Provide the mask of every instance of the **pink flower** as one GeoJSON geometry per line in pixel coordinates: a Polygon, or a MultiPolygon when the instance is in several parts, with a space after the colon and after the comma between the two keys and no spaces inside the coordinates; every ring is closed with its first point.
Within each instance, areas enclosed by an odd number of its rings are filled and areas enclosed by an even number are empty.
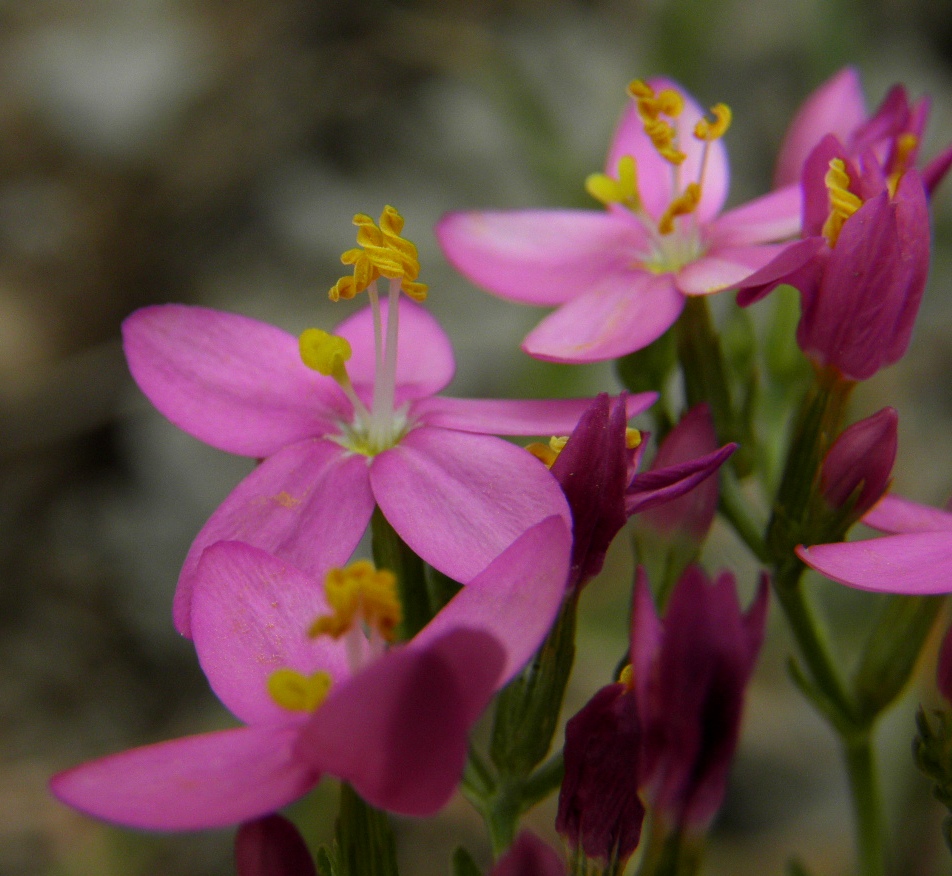
{"type": "MultiPolygon", "coordinates": [[[[137,310],[124,324],[125,350],[133,376],[154,405],[181,429],[224,451],[265,459],[233,491],[200,531],[184,562],[172,611],[180,633],[190,635],[190,601],[198,562],[205,548],[220,540],[243,540],[285,559],[316,578],[347,560],[362,536],[376,503],[404,541],[423,559],[459,582],[467,582],[523,530],[554,513],[571,520],[562,492],[545,467],[519,447],[488,434],[548,434],[569,432],[589,400],[511,401],[455,399],[436,395],[453,378],[454,362],[450,342],[432,315],[399,295],[399,284],[392,284],[390,300],[359,311],[339,325],[336,336],[319,335],[319,342],[348,344],[351,354],[336,379],[304,365],[299,340],[275,327],[241,316],[197,307],[166,305],[137,310]]],[[[630,398],[629,416],[646,408],[654,397],[652,393],[630,398]]]]}
{"type": "MultiPolygon", "coordinates": [[[[828,134],[835,135],[853,157],[871,149],[883,166],[914,167],[917,162],[919,148],[929,114],[929,102],[926,97],[911,105],[904,85],[893,85],[873,117],[868,116],[858,74],[855,68],[846,67],[825,82],[808,97],[790,124],[778,157],[775,184],[779,187],[799,181],[806,160],[817,144],[828,134]]],[[[921,176],[926,189],[930,195],[952,165],[952,144],[922,168],[921,176]]]]}
{"type": "Polygon", "coordinates": [[[502,297],[531,304],[558,307],[525,338],[523,350],[540,359],[581,363],[615,358],[644,347],[665,332],[679,316],[687,295],[703,295],[731,288],[770,261],[779,248],[766,244],[793,236],[799,229],[799,190],[792,185],[720,215],[728,189],[728,159],[720,138],[729,123],[729,111],[723,104],[713,108],[714,122],[705,119],[702,109],[676,84],[659,78],[648,84],[636,81],[629,88],[632,96],[610,145],[604,173],[591,176],[586,187],[608,210],[547,210],[449,213],[437,225],[436,234],[451,263],[473,282],[502,297]]]}
{"type": "Polygon", "coordinates": [[[632,676],[629,682],[638,705],[642,741],[639,768],[642,799],[669,830],[703,832],[710,824],[724,797],[730,765],[738,739],[745,690],[758,656],[764,633],[768,596],[767,577],[762,577],[756,598],[745,614],[739,608],[734,577],[725,571],[711,584],[699,566],[688,567],[673,591],[663,621],[659,619],[644,574],[639,569],[634,598],[631,653],[632,676]]]}
{"type": "Polygon", "coordinates": [[[230,541],[210,546],[201,557],[191,603],[191,627],[199,660],[217,696],[246,726],[154,744],[96,760],[60,774],[51,781],[58,799],[92,816],[131,827],[160,830],[195,830],[245,822],[276,810],[305,794],[327,773],[348,782],[371,805],[408,815],[431,815],[446,803],[459,781],[467,754],[468,732],[496,690],[513,677],[542,642],[562,602],[569,565],[570,533],[564,521],[555,515],[529,528],[465,586],[414,639],[385,650],[387,619],[382,613],[362,619],[372,632],[368,639],[359,622],[329,635],[342,611],[329,582],[325,590],[294,566],[250,545],[230,541]]]}
{"type": "Polygon", "coordinates": [[[816,362],[836,369],[849,380],[866,380],[883,367],[899,360],[906,351],[928,274],[930,247],[928,205],[922,179],[914,168],[883,166],[870,149],[854,160],[834,135],[827,135],[810,154],[803,168],[804,209],[803,224],[805,239],[790,246],[773,261],[743,281],[737,302],[744,306],[757,301],[782,282],[791,284],[800,290],[802,316],[796,333],[801,349],[816,362]]]}
{"type": "Polygon", "coordinates": [[[890,534],[876,539],[798,547],[796,553],[804,563],[834,581],[864,590],[918,595],[937,594],[952,592],[952,511],[929,507],[895,496],[887,495],[863,518],[863,522],[875,529],[890,534]]]}

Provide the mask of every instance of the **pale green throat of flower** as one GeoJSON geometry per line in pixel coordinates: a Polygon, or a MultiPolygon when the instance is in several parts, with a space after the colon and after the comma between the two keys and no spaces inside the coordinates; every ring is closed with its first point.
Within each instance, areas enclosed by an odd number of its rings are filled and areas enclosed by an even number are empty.
{"type": "Polygon", "coordinates": [[[731,122],[731,109],[721,102],[711,108],[712,121],[703,118],[694,126],[693,137],[705,144],[696,180],[682,180],[681,166],[686,157],[678,141],[678,132],[674,122],[683,112],[684,98],[675,89],[663,89],[657,93],[642,80],[634,80],[628,87],[628,93],[635,100],[644,131],[656,151],[671,167],[674,196],[659,219],[655,220],[645,209],[638,192],[637,168],[634,156],[624,155],[618,161],[616,178],[600,173],[590,175],[586,181],[586,190],[604,205],[617,204],[626,208],[637,218],[648,234],[648,249],[639,255],[637,266],[658,274],[677,271],[703,254],[705,245],[697,222],[696,211],[700,202],[710,143],[724,136],[731,122]]]}
{"type": "MultiPolygon", "coordinates": [[[[346,567],[332,569],[326,574],[324,592],[331,612],[316,618],[307,631],[309,637],[330,636],[336,640],[344,639],[352,673],[358,672],[366,663],[368,656],[372,659],[381,653],[394,639],[396,630],[402,619],[402,608],[397,594],[396,577],[387,569],[377,569],[369,560],[359,560],[346,567]]],[[[323,669],[308,675],[287,667],[276,670],[268,677],[267,688],[270,698],[281,707],[290,711],[313,712],[324,702],[332,686],[332,676],[323,669]]]]}
{"type": "Polygon", "coordinates": [[[405,411],[396,409],[395,398],[398,335],[399,297],[401,292],[419,302],[426,300],[427,286],[417,281],[420,266],[415,245],[401,236],[404,220],[392,206],[385,206],[378,224],[365,214],[355,214],[353,222],[358,227],[356,247],[342,253],[341,262],[353,266],[353,274],[340,278],[328,293],[331,300],[349,299],[364,291],[368,294],[373,315],[375,350],[375,377],[372,403],[369,409],[356,394],[346,370],[346,363],[353,354],[348,340],[317,329],[307,329],[300,337],[300,354],[305,365],[336,380],[354,407],[354,419],[341,425],[341,434],[334,438],[348,449],[367,456],[372,456],[395,445],[409,428],[405,411]],[[384,338],[382,313],[377,282],[382,278],[389,280],[387,330],[384,338]]]}

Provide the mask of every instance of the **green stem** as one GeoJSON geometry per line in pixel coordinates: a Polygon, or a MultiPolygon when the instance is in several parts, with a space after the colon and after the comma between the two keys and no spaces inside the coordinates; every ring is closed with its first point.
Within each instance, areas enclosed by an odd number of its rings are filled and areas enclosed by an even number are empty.
{"type": "Polygon", "coordinates": [[[747,503],[731,470],[724,466],[721,471],[719,502],[719,509],[736,533],[761,563],[770,564],[771,556],[765,541],[761,535],[763,528],[754,521],[748,511],[747,503]]]}
{"type": "Polygon", "coordinates": [[[547,760],[523,785],[521,796],[521,811],[526,812],[551,794],[560,787],[564,776],[564,762],[563,753],[559,752],[547,760]]]}
{"type": "Polygon", "coordinates": [[[409,640],[427,624],[432,617],[423,561],[404,543],[378,507],[374,511],[371,519],[372,547],[374,561],[377,567],[391,570],[397,578],[403,617],[400,632],[400,640],[409,640]]]}
{"type": "Polygon", "coordinates": [[[342,783],[340,790],[340,806],[337,827],[338,862],[341,876],[398,876],[395,839],[387,815],[366,803],[348,783],[342,783]]]}
{"type": "Polygon", "coordinates": [[[871,737],[871,727],[867,730],[844,742],[844,755],[847,767],[854,810],[857,850],[860,876],[885,876],[885,834],[882,813],[882,803],[871,737]]]}
{"type": "Polygon", "coordinates": [[[806,567],[795,556],[776,569],[774,580],[775,592],[784,612],[797,644],[800,653],[815,683],[831,703],[835,705],[845,724],[853,721],[855,710],[845,686],[836,669],[836,665],[831,655],[826,637],[821,631],[819,624],[803,593],[801,579],[806,567]]]}

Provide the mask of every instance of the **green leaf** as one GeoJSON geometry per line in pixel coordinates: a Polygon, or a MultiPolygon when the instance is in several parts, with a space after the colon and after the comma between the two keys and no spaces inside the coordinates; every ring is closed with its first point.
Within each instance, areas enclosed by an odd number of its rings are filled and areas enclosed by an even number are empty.
{"type": "Polygon", "coordinates": [[[481,872],[479,868],[468,850],[461,846],[454,850],[451,861],[452,867],[452,876],[482,876],[481,872]]]}

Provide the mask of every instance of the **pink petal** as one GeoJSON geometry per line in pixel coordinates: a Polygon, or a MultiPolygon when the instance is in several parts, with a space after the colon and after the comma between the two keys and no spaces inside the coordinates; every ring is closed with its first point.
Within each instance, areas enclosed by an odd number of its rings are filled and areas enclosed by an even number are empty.
{"type": "Polygon", "coordinates": [[[922,531],[939,531],[952,530],[952,512],[920,504],[898,496],[886,495],[862,518],[862,522],[875,529],[889,533],[906,533],[922,531]]]}
{"type": "Polygon", "coordinates": [[[789,185],[748,202],[723,214],[714,223],[715,246],[738,246],[784,240],[796,236],[801,230],[802,196],[800,185],[789,185]]]}
{"type": "Polygon", "coordinates": [[[646,271],[630,270],[616,276],[604,288],[587,293],[564,305],[544,319],[526,338],[522,346],[528,354],[543,360],[576,363],[596,362],[616,358],[644,347],[662,335],[676,320],[684,306],[684,298],[677,290],[670,274],[656,275],[646,271]]]}
{"type": "Polygon", "coordinates": [[[208,444],[232,453],[265,458],[287,444],[331,431],[337,419],[350,419],[350,405],[335,382],[307,368],[300,359],[297,339],[280,329],[243,316],[199,307],[172,304],[144,308],[130,315],[123,324],[124,348],[132,376],[157,409],[177,426],[208,444]]]}
{"type": "Polygon", "coordinates": [[[507,852],[501,856],[489,876],[566,876],[566,866],[554,849],[530,831],[524,829],[517,837],[507,852]]]}
{"type": "Polygon", "coordinates": [[[533,655],[549,631],[565,595],[572,541],[570,529],[561,517],[550,517],[529,529],[518,538],[483,571],[469,582],[410,643],[411,648],[427,647],[457,627],[482,631],[492,636],[505,651],[505,663],[496,684],[501,687],[517,674],[533,655]]]}
{"type": "MultiPolygon", "coordinates": [[[[606,163],[606,174],[617,178],[618,160],[626,154],[635,158],[639,191],[642,202],[648,213],[656,219],[660,217],[670,203],[675,193],[673,166],[659,155],[643,129],[643,123],[638,115],[636,101],[630,100],[624,111],[610,146],[606,163]]],[[[648,81],[656,91],[668,88],[678,91],[685,99],[684,109],[675,122],[679,147],[687,156],[678,171],[682,184],[698,180],[705,146],[693,136],[693,128],[705,112],[679,84],[667,79],[657,78],[648,81]]],[[[702,196],[696,215],[701,223],[707,223],[719,213],[726,199],[729,180],[727,152],[721,139],[710,143],[702,186],[702,196]]]]}
{"type": "Polygon", "coordinates": [[[943,532],[921,532],[893,535],[871,540],[797,548],[797,554],[803,562],[835,581],[864,590],[920,595],[948,593],[952,590],[952,533],[943,532]]]}
{"type": "Polygon", "coordinates": [[[188,737],[129,750],[88,763],[56,775],[51,782],[52,793],[63,802],[91,816],[125,826],[150,830],[177,831],[208,829],[239,823],[276,810],[299,798],[319,781],[320,773],[291,753],[298,734],[297,728],[247,727],[188,737]]]}
{"type": "MultiPolygon", "coordinates": [[[[565,435],[573,430],[580,416],[591,403],[591,399],[520,400],[468,399],[433,397],[415,406],[412,413],[427,425],[475,433],[505,435],[565,435]]],[[[649,392],[628,396],[626,409],[629,417],[642,413],[654,403],[658,395],[649,392]]]]}
{"type": "Polygon", "coordinates": [[[311,440],[286,447],[261,464],[238,485],[209,519],[197,536],[184,562],[173,604],[173,615],[177,629],[184,635],[190,635],[190,603],[197,565],[204,549],[217,541],[244,541],[288,561],[315,578],[321,576],[328,567],[345,563],[359,542],[375,505],[370,491],[366,457],[346,454],[343,448],[331,441],[311,440]]]}
{"type": "Polygon", "coordinates": [[[457,628],[425,648],[395,648],[329,696],[302,731],[296,751],[319,771],[330,773],[350,783],[369,804],[404,815],[431,816],[448,801],[460,779],[467,756],[469,729],[493,694],[504,658],[501,649],[491,634],[457,628]]]}
{"type": "Polygon", "coordinates": [[[498,438],[422,426],[408,434],[399,445],[376,456],[371,467],[371,484],[378,506],[403,540],[423,559],[458,582],[468,582],[526,529],[556,513],[570,524],[570,512],[558,484],[542,464],[523,449],[498,438]]]}
{"type": "MultiPolygon", "coordinates": [[[[424,308],[402,295],[399,299],[399,330],[396,387],[396,405],[433,395],[449,384],[455,372],[455,362],[449,338],[436,319],[424,308]]],[[[348,318],[335,329],[335,333],[347,339],[352,344],[352,357],[347,363],[348,374],[359,395],[368,403],[372,398],[375,375],[375,353],[372,308],[365,307],[348,318]]],[[[381,301],[383,337],[388,324],[388,298],[384,297],[381,301]]]]}
{"type": "Polygon", "coordinates": [[[191,604],[191,630],[200,664],[218,698],[240,719],[249,724],[294,722],[306,716],[283,709],[273,701],[267,691],[268,677],[276,670],[288,667],[308,676],[319,670],[328,671],[336,685],[350,676],[345,646],[326,636],[314,640],[305,635],[313,619],[330,612],[321,581],[307,576],[292,566],[259,549],[239,542],[220,542],[205,550],[198,567],[191,604]]]}
{"type": "Polygon", "coordinates": [[[813,147],[828,133],[836,134],[842,142],[848,142],[853,131],[866,120],[865,105],[857,71],[851,67],[846,67],[833,76],[812,93],[800,108],[789,127],[779,154],[774,185],[781,186],[798,182],[803,164],[813,147]]]}
{"type": "Polygon", "coordinates": [[[727,247],[709,251],[710,253],[686,265],[676,276],[675,282],[679,290],[685,294],[696,295],[709,294],[735,287],[766,265],[783,250],[783,245],[762,245],[727,247]]]}
{"type": "Polygon", "coordinates": [[[644,568],[639,566],[636,570],[631,623],[630,651],[629,656],[633,672],[633,682],[637,698],[643,702],[647,701],[647,692],[654,676],[654,667],[661,649],[663,634],[663,627],[657,612],[644,568]]]}
{"type": "Polygon", "coordinates": [[[558,305],[590,290],[600,288],[638,259],[646,246],[646,234],[634,217],[610,212],[579,210],[533,210],[529,211],[462,212],[446,214],[436,226],[436,235],[445,255],[455,268],[476,284],[497,295],[511,300],[540,305],[558,305]]]}

